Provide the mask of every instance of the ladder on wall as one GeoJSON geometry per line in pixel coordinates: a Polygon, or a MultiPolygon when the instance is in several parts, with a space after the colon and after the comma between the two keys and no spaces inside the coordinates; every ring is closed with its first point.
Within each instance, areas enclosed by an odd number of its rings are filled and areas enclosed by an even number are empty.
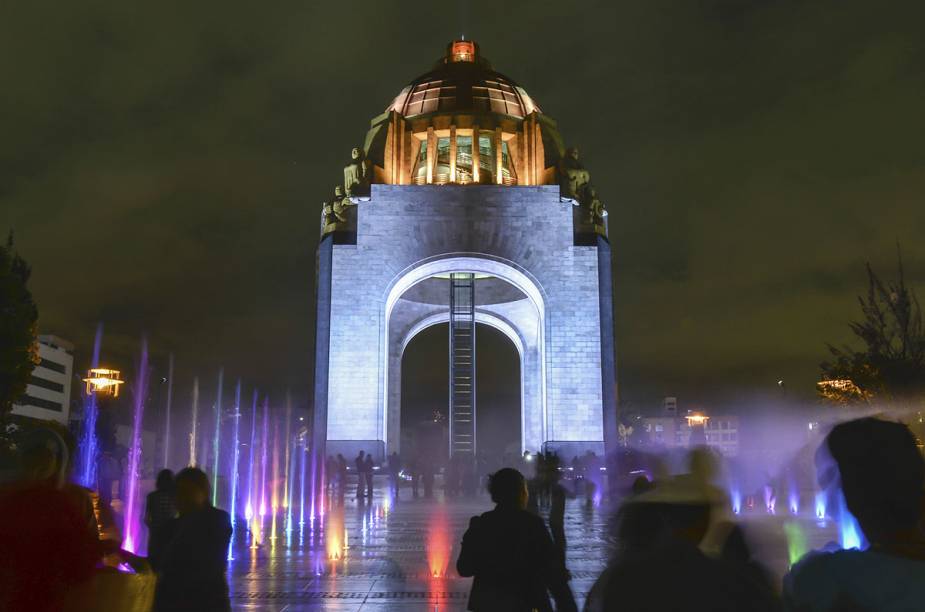
{"type": "Polygon", "coordinates": [[[473,273],[451,273],[450,278],[449,362],[450,369],[449,424],[450,456],[465,455],[474,458],[476,450],[475,387],[475,311],[474,288],[475,278],[473,273]]]}

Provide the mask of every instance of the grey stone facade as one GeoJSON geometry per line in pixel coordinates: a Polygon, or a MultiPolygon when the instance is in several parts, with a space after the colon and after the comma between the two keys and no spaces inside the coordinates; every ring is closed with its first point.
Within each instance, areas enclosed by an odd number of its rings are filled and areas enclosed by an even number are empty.
{"type": "MultiPolygon", "coordinates": [[[[333,244],[330,259],[319,259],[319,266],[330,265],[330,303],[327,387],[315,405],[326,413],[327,453],[343,452],[348,458],[360,448],[379,454],[399,449],[401,353],[413,335],[430,325],[446,321],[445,307],[401,297],[418,282],[449,272],[475,272],[500,278],[517,288],[512,299],[477,305],[477,320],[496,327],[511,337],[521,356],[523,447],[534,452],[545,445],[571,455],[589,449],[601,454],[604,449],[604,386],[614,379],[612,372],[602,374],[602,328],[612,330],[612,320],[602,321],[598,245],[575,246],[572,203],[560,201],[558,186],[432,185],[414,186],[374,184],[370,200],[357,204],[356,244],[333,244]]],[[[605,366],[613,367],[612,345],[603,348],[612,355],[605,366]]]]}

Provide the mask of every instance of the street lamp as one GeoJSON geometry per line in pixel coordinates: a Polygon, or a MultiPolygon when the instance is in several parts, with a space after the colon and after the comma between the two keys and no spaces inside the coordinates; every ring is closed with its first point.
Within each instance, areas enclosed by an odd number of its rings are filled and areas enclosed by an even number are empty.
{"type": "Polygon", "coordinates": [[[93,368],[89,370],[87,377],[81,380],[87,384],[86,391],[88,395],[94,392],[101,394],[107,394],[118,398],[120,386],[126,382],[121,379],[121,374],[119,370],[104,368],[93,368]]]}

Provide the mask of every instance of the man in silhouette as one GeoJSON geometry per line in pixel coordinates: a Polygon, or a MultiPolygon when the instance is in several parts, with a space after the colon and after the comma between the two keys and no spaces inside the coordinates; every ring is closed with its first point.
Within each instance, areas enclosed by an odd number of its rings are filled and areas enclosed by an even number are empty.
{"type": "Polygon", "coordinates": [[[338,453],[336,458],[338,474],[337,492],[338,502],[342,506],[347,486],[347,477],[348,473],[347,466],[347,461],[341,453],[338,453]]]}
{"type": "Polygon", "coordinates": [[[155,490],[147,495],[144,520],[149,532],[148,543],[148,559],[153,569],[158,570],[160,561],[160,556],[166,543],[164,528],[176,515],[174,476],[173,472],[167,468],[158,472],[155,490]]]}
{"type": "Polygon", "coordinates": [[[469,611],[503,610],[512,612],[551,611],[550,593],[557,604],[555,610],[570,611],[577,610],[568,582],[569,576],[563,561],[563,557],[556,548],[541,518],[527,511],[528,492],[525,479],[519,471],[511,468],[504,468],[490,476],[489,489],[492,499],[496,504],[495,509],[471,519],[469,527],[463,537],[462,547],[457,563],[457,572],[464,577],[474,577],[468,604],[469,611]]]}
{"type": "Polygon", "coordinates": [[[925,600],[925,534],[923,530],[923,510],[925,479],[925,463],[911,431],[904,424],[872,418],[864,418],[836,425],[816,455],[820,486],[840,486],[848,509],[857,520],[869,545],[865,550],[854,549],[811,553],[798,562],[784,580],[784,601],[786,609],[812,612],[827,610],[867,610],[890,611],[921,609],[925,600]]]}
{"type": "Polygon", "coordinates": [[[364,466],[364,473],[366,485],[366,491],[367,497],[371,502],[373,498],[373,486],[374,462],[371,454],[367,454],[364,466]]]}
{"type": "Polygon", "coordinates": [[[357,475],[357,480],[356,499],[359,500],[363,499],[365,483],[365,451],[360,450],[355,460],[355,467],[357,475]]]}
{"type": "Polygon", "coordinates": [[[389,481],[392,496],[397,500],[399,496],[400,475],[401,467],[401,461],[397,452],[394,452],[389,455],[388,467],[389,481]]]}
{"type": "Polygon", "coordinates": [[[164,528],[171,535],[162,555],[160,573],[155,596],[155,609],[159,612],[225,612],[231,610],[226,575],[226,561],[232,529],[228,513],[212,506],[209,501],[210,486],[206,473],[196,468],[189,467],[180,471],[175,478],[177,509],[180,517],[170,520],[164,528]]]}

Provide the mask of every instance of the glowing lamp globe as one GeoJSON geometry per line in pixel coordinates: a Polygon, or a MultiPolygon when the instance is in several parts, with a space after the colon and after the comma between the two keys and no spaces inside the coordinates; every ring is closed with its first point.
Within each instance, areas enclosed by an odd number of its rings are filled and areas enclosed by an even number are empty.
{"type": "Polygon", "coordinates": [[[111,395],[113,397],[118,397],[120,387],[125,381],[121,379],[121,374],[119,370],[104,368],[94,368],[88,371],[87,377],[81,380],[87,384],[86,392],[88,395],[92,393],[111,395]]]}

